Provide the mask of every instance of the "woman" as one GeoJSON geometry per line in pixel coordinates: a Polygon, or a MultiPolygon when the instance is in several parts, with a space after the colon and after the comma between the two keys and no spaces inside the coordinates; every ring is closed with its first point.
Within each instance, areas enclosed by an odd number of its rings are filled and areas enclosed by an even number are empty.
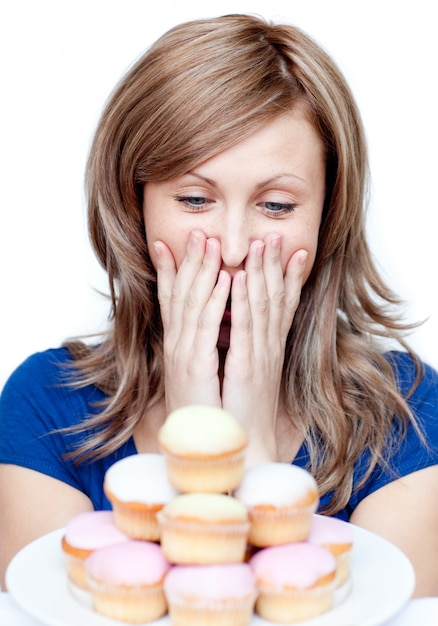
{"type": "Polygon", "coordinates": [[[28,541],[58,527],[80,511],[110,507],[102,491],[103,474],[114,461],[129,454],[157,451],[157,432],[169,411],[186,404],[214,404],[229,409],[249,432],[248,465],[267,460],[293,462],[310,469],[320,485],[322,512],[348,519],[393,541],[410,556],[417,574],[416,595],[438,595],[438,575],[433,557],[438,548],[438,449],[438,376],[411,352],[403,339],[404,326],[396,311],[397,300],[376,272],[365,238],[364,211],[367,177],[367,154],[361,120],[347,84],[330,57],[304,33],[290,26],[272,25],[252,16],[236,15],[184,24],[169,31],[134,65],[113,93],[100,120],[89,158],[87,178],[90,234],[97,255],[108,274],[112,300],[111,326],[99,344],[90,348],[79,341],[29,358],[11,377],[3,392],[0,428],[0,524],[2,573],[13,554],[28,541]],[[385,352],[380,339],[398,343],[402,351],[385,352]]]}

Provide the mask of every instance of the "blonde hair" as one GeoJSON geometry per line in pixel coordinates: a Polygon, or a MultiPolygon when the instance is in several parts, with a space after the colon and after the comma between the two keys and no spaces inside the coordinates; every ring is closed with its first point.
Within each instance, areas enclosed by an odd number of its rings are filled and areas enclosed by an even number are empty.
{"type": "Polygon", "coordinates": [[[91,348],[79,342],[67,342],[81,374],[80,385],[95,384],[109,396],[100,414],[85,422],[84,431],[96,426],[98,433],[85,440],[77,454],[84,459],[104,456],[127,440],[147,410],[163,396],[162,328],[157,297],[156,275],[150,259],[142,215],[143,183],[174,178],[246,137],[274,117],[302,103],[326,146],[327,190],[316,261],[304,289],[287,344],[283,378],[287,408],[309,446],[312,470],[322,493],[336,490],[329,511],[333,512],[345,506],[351,493],[353,466],[364,448],[370,450],[370,465],[362,481],[383,458],[391,424],[395,415],[404,428],[413,419],[405,401],[399,394],[391,365],[372,340],[378,336],[394,339],[407,349],[400,332],[407,328],[392,311],[398,300],[382,281],[375,268],[365,239],[364,218],[368,170],[366,144],[360,116],[347,83],[330,56],[312,39],[295,26],[272,24],[252,15],[231,15],[181,24],[167,32],[130,69],[108,101],[95,135],[88,162],[87,177],[90,237],[98,258],[108,274],[112,301],[111,327],[101,343],[91,348]]]}

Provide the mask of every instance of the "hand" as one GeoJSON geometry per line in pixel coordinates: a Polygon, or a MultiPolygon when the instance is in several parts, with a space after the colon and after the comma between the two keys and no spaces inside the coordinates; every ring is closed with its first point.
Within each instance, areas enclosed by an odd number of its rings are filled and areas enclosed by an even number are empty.
{"type": "Polygon", "coordinates": [[[251,243],[244,270],[235,275],[232,286],[232,321],[229,348],[225,363],[222,396],[222,405],[241,421],[249,434],[250,444],[248,464],[270,460],[278,460],[276,441],[276,422],[278,411],[286,341],[299,301],[304,278],[307,255],[305,250],[297,250],[289,260],[283,275],[280,259],[280,236],[273,232],[262,241],[255,241],[251,243]]]}
{"type": "Polygon", "coordinates": [[[157,260],[157,269],[158,291],[164,334],[163,342],[166,398],[166,414],[178,407],[189,404],[201,404],[221,406],[220,385],[218,373],[219,361],[217,346],[220,327],[230,289],[231,279],[227,272],[220,271],[221,258],[219,241],[209,238],[197,230],[192,232],[187,245],[186,254],[178,270],[171,251],[162,241],[154,243],[157,260]]]}
{"type": "Polygon", "coordinates": [[[202,404],[220,406],[228,410],[242,422],[250,437],[250,453],[249,464],[266,460],[277,460],[276,427],[286,341],[300,297],[304,277],[307,254],[306,250],[297,250],[289,260],[283,274],[280,259],[280,236],[273,232],[265,238],[251,243],[244,269],[234,276],[232,288],[230,275],[220,269],[221,255],[219,242],[212,238],[208,239],[200,230],[191,233],[185,256],[178,270],[172,254],[163,242],[156,242],[158,291],[164,331],[163,343],[165,372],[166,413],[186,404],[202,404]],[[231,287],[232,319],[229,349],[225,361],[222,391],[219,376],[219,358],[217,346],[220,327],[231,287]]]}

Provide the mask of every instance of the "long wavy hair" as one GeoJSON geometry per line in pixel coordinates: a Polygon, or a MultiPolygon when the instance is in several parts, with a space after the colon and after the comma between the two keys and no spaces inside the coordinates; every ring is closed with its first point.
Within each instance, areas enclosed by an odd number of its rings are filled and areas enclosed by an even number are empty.
{"type": "Polygon", "coordinates": [[[98,258],[107,273],[111,295],[111,313],[108,331],[95,347],[79,341],[67,342],[80,374],[78,385],[94,384],[106,393],[107,399],[99,414],[85,421],[83,446],[74,452],[79,460],[102,457],[126,442],[143,416],[164,395],[161,317],[157,295],[156,274],[150,259],[142,213],[143,185],[149,181],[162,181],[182,174],[243,139],[281,113],[303,104],[326,149],[326,195],[315,265],[305,285],[287,342],[283,375],[286,406],[310,449],[310,470],[318,482],[321,493],[336,490],[328,512],[332,513],[345,506],[352,491],[353,465],[365,448],[370,451],[370,464],[363,483],[377,462],[383,462],[393,418],[399,420],[402,432],[414,418],[398,390],[393,369],[384,354],[379,338],[392,339],[409,351],[402,334],[409,328],[397,312],[400,302],[382,281],[375,267],[366,241],[364,219],[367,196],[368,165],[366,143],[360,115],[349,87],[334,61],[315,41],[296,27],[271,23],[252,15],[230,15],[212,19],[197,20],[174,27],[149,48],[124,76],[106,104],[92,144],[87,169],[88,216],[91,241],[98,258]]]}

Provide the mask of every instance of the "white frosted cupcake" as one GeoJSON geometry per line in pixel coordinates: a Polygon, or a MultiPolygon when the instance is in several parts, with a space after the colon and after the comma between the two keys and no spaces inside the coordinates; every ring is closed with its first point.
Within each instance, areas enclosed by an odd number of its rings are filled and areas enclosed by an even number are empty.
{"type": "Polygon", "coordinates": [[[132,538],[154,541],[158,541],[160,537],[160,529],[156,517],[157,512],[179,492],[169,483],[164,456],[160,454],[137,454],[125,458],[113,464],[106,472],[104,482],[104,491],[112,505],[116,526],[132,538]]]}
{"type": "Polygon", "coordinates": [[[288,624],[314,617],[330,610],[334,603],[334,597],[336,570],[336,561],[332,554],[324,548],[305,542],[292,543],[261,549],[249,562],[255,574],[258,593],[256,604],[256,611],[262,618],[272,622],[288,624]]]}
{"type": "Polygon", "coordinates": [[[242,563],[220,565],[174,566],[167,575],[164,584],[164,589],[167,601],[172,626],[248,626],[252,616],[256,595],[255,577],[249,565],[242,563]]]}
{"type": "Polygon", "coordinates": [[[222,494],[204,493],[189,493],[179,495],[172,500],[157,514],[161,529],[161,546],[166,559],[175,564],[210,564],[233,563],[243,561],[245,555],[249,528],[248,514],[245,506],[233,497],[222,494]]]}
{"type": "Polygon", "coordinates": [[[158,619],[167,612],[167,605],[163,588],[164,579],[170,568],[170,564],[166,561],[158,544],[145,541],[131,540],[121,544],[117,544],[96,550],[85,561],[86,572],[93,599],[93,609],[97,612],[113,619],[135,624],[147,623],[158,619]]]}
{"type": "Polygon", "coordinates": [[[239,484],[244,472],[244,455],[248,442],[248,438],[241,424],[228,412],[218,407],[204,406],[186,406],[171,412],[158,432],[158,439],[160,447],[166,458],[169,480],[181,492],[215,492],[226,493],[232,490],[239,484]]]}
{"type": "Polygon", "coordinates": [[[262,547],[306,540],[309,534],[313,515],[317,508],[319,501],[319,496],[316,482],[309,472],[297,466],[285,463],[268,462],[257,465],[246,470],[242,482],[234,492],[234,496],[248,508],[251,527],[249,538],[249,543],[258,547],[262,547]]]}

